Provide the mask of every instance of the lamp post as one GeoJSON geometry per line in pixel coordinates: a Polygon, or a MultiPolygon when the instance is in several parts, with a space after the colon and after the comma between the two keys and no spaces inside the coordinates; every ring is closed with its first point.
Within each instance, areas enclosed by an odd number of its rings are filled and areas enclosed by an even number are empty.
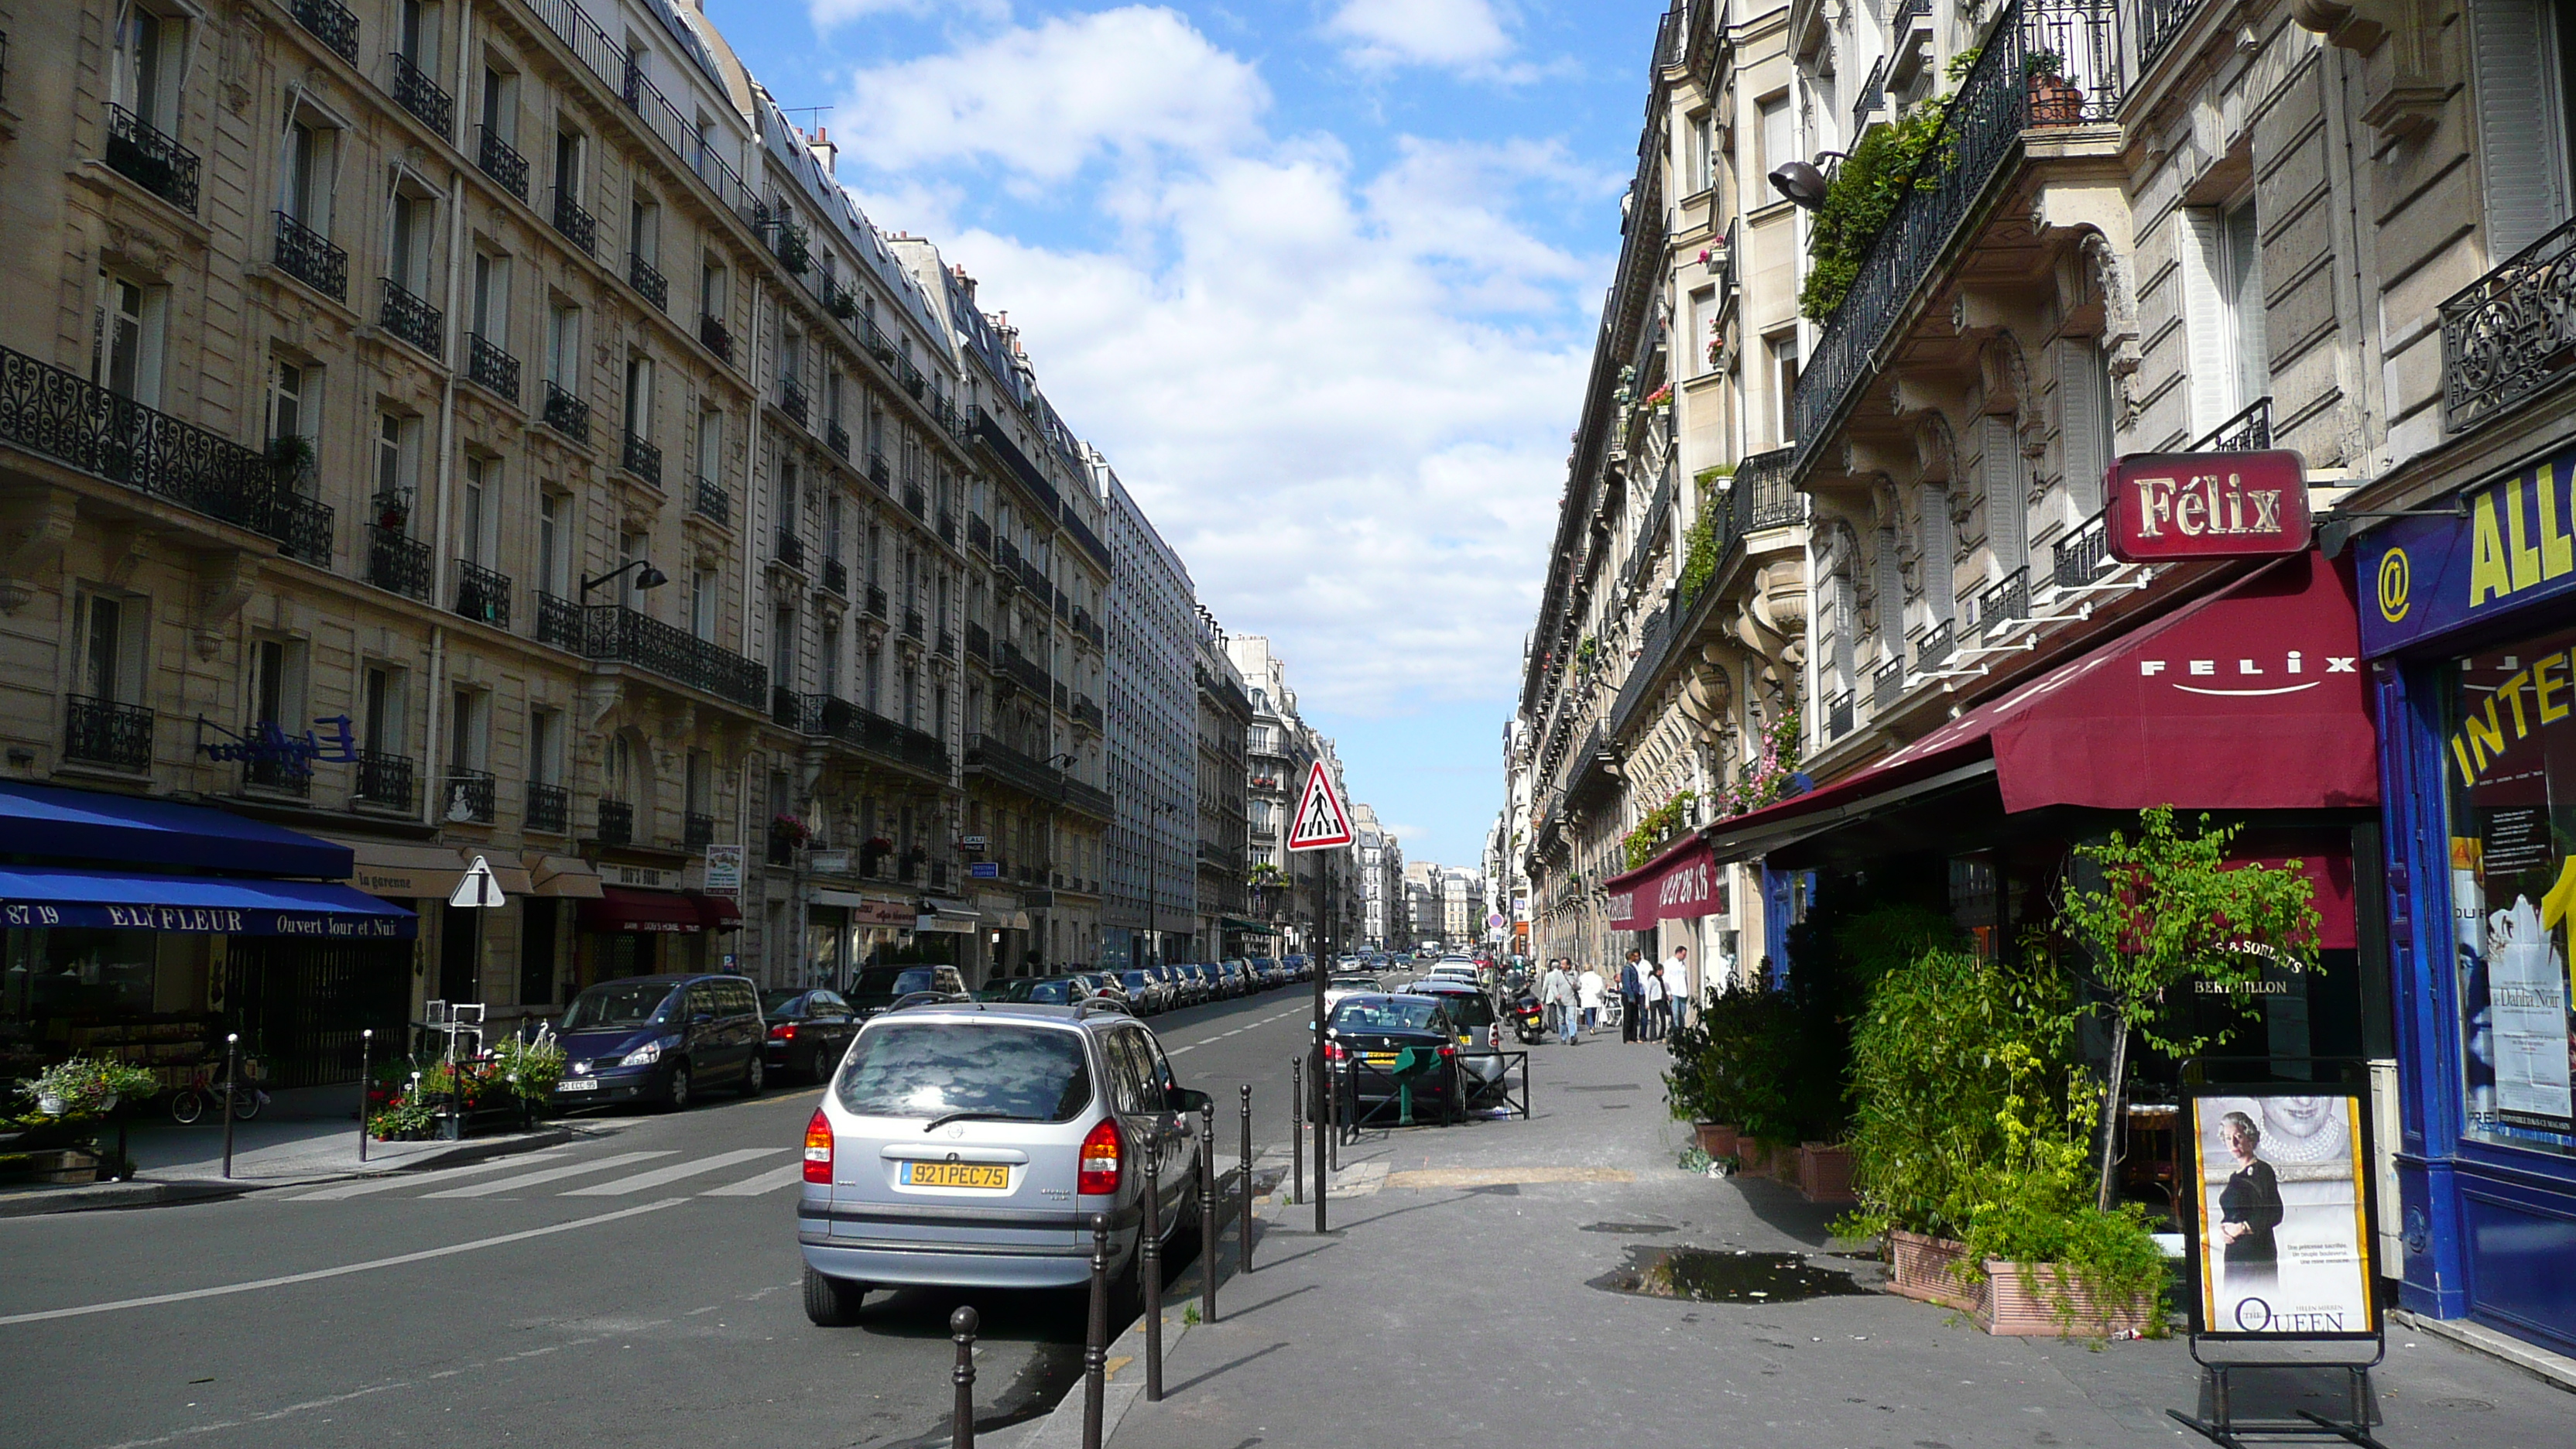
{"type": "Polygon", "coordinates": [[[579,583],[579,600],[586,603],[588,594],[630,572],[636,572],[634,587],[639,591],[657,588],[669,582],[667,576],[644,559],[638,558],[598,576],[584,576],[579,583]]]}

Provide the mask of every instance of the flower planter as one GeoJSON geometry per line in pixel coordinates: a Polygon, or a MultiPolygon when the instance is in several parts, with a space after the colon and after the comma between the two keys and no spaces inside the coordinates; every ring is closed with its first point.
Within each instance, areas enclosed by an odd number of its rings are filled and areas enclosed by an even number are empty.
{"type": "Polygon", "coordinates": [[[2030,123],[2034,126],[2072,125],[2083,121],[2084,95],[2082,90],[2061,76],[2049,75],[2034,75],[2029,78],[2030,123]]]}
{"type": "Polygon", "coordinates": [[[1801,1145],[1796,1154],[1796,1185],[1802,1197],[1814,1203],[1849,1203],[1856,1200],[1852,1191],[1853,1163],[1849,1147],[1809,1141],[1801,1145]]]}
{"type": "Polygon", "coordinates": [[[23,1180],[43,1184],[85,1184],[97,1181],[99,1160],[95,1154],[77,1149],[58,1149],[27,1154],[27,1164],[23,1180]]]}
{"type": "Polygon", "coordinates": [[[1960,1311],[1975,1312],[1983,1309],[1983,1287],[1964,1279],[1959,1272],[1967,1248],[1960,1242],[1897,1230],[1889,1233],[1891,1267],[1890,1292],[1960,1311]]]}
{"type": "Polygon", "coordinates": [[[1773,1175],[1775,1146],[1761,1139],[1750,1136],[1739,1136],[1739,1172],[1744,1176],[1765,1177],[1773,1175]]]}
{"type": "Polygon", "coordinates": [[[1693,1130],[1698,1147],[1712,1158],[1724,1158],[1737,1156],[1740,1148],[1740,1133],[1738,1124],[1715,1122],[1695,1122],[1693,1130]]]}
{"type": "Polygon", "coordinates": [[[2055,1305],[2058,1285],[2067,1282],[2059,1264],[2022,1264],[1989,1259],[1985,1265],[1988,1277],[1982,1300],[1972,1312],[1980,1328],[1996,1336],[2110,1336],[2116,1333],[2143,1331],[2148,1325],[2147,1302],[2108,1306],[2098,1303],[2089,1289],[2069,1284],[2065,1290],[2074,1310],[2071,1325],[2060,1318],[2055,1305]]]}

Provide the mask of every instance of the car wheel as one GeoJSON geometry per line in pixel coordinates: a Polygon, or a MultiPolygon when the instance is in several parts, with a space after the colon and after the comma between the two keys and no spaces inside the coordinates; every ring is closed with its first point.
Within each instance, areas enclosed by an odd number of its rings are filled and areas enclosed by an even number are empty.
{"type": "Polygon", "coordinates": [[[819,1327],[847,1327],[855,1323],[867,1290],[865,1285],[832,1278],[807,1265],[803,1273],[803,1294],[805,1311],[811,1323],[819,1327]]]}
{"type": "Polygon", "coordinates": [[[676,1112],[684,1109],[691,1103],[693,1084],[691,1074],[687,1066],[683,1064],[674,1066],[666,1082],[664,1106],[667,1110],[676,1112]]]}
{"type": "Polygon", "coordinates": [[[817,1045],[809,1054],[803,1074],[808,1081],[818,1083],[824,1080],[829,1070],[823,1046],[817,1045]]]}
{"type": "Polygon", "coordinates": [[[760,1055],[754,1054],[748,1059],[741,1085],[741,1095],[746,1098],[759,1097],[765,1088],[765,1063],[760,1055]]]}

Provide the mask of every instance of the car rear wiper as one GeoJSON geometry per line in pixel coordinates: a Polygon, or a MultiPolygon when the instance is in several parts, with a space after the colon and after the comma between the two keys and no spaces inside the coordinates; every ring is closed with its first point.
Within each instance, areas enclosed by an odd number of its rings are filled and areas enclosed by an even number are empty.
{"type": "Polygon", "coordinates": [[[971,1120],[1024,1120],[1015,1114],[983,1110],[960,1110],[943,1114],[929,1121],[922,1130],[926,1133],[951,1122],[971,1120]]]}

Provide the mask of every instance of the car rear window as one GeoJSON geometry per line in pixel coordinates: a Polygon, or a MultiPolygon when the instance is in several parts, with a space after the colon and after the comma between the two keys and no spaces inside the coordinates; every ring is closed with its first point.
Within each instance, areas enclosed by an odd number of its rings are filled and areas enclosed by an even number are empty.
{"type": "Polygon", "coordinates": [[[866,969],[854,984],[850,996],[853,1001],[869,1007],[885,1007],[905,994],[934,988],[937,978],[933,968],[925,966],[883,967],[866,969]]]}
{"type": "Polygon", "coordinates": [[[1093,1091],[1080,1036],[1070,1031],[980,1023],[902,1022],[862,1032],[838,1079],[836,1091],[843,1108],[860,1115],[932,1119],[953,1113],[990,1113],[1009,1120],[1060,1122],[1071,1118],[1089,1102],[1093,1091]]]}
{"type": "Polygon", "coordinates": [[[1330,1025],[1337,1030],[1429,1029],[1440,1004],[1427,998],[1400,999],[1379,998],[1361,998],[1338,1003],[1330,1019],[1330,1025]]]}
{"type": "Polygon", "coordinates": [[[1440,992],[1441,1000],[1446,1001],[1452,1016],[1462,1028],[1482,1027],[1493,1023],[1495,1016],[1489,1000],[1480,994],[1472,995],[1461,992],[1440,992]]]}

